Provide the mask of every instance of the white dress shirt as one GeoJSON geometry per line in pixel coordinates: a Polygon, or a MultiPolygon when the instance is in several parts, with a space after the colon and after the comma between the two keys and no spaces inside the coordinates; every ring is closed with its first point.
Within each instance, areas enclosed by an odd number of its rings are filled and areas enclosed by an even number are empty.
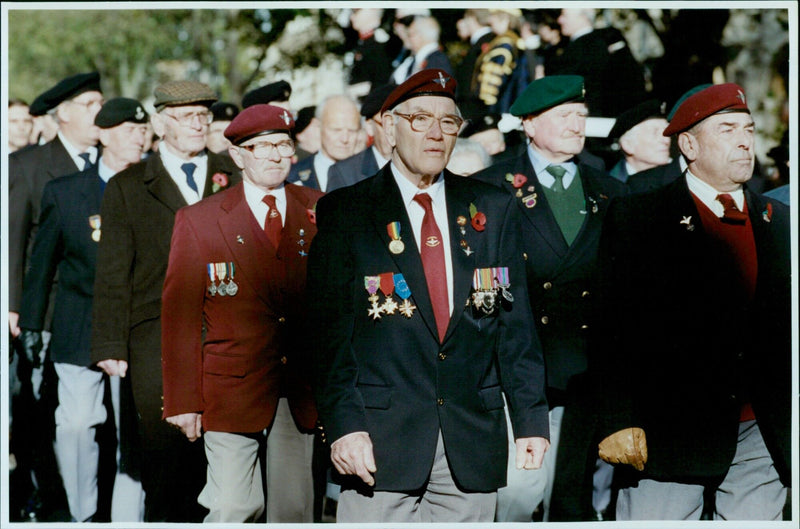
{"type": "MultiPolygon", "coordinates": [[[[717,190],[707,183],[697,177],[687,170],[686,173],[687,184],[690,191],[693,194],[717,216],[721,218],[724,213],[724,207],[716,198],[721,192],[717,190]]],[[[744,193],[742,188],[736,191],[729,192],[739,210],[744,212],[744,193]]]]}
{"type": "Polygon", "coordinates": [[[545,158],[529,144],[528,149],[528,154],[537,178],[542,185],[550,189],[555,182],[555,178],[545,169],[550,165],[559,165],[566,169],[562,182],[564,189],[568,188],[575,177],[577,173],[577,166],[574,162],[570,161],[554,164],[549,161],[545,158]]]}
{"type": "Polygon", "coordinates": [[[78,168],[79,171],[84,171],[85,160],[78,155],[85,153],[89,153],[92,164],[96,164],[98,159],[98,149],[95,145],[90,147],[85,151],[80,151],[68,141],[61,131],[57,131],[57,135],[71,158],[78,168]]]}
{"type": "Polygon", "coordinates": [[[207,157],[205,151],[194,157],[189,160],[185,160],[180,158],[170,150],[169,145],[165,142],[161,142],[159,146],[159,153],[164,166],[170,176],[176,184],[187,203],[191,205],[200,201],[203,196],[207,172],[207,157]],[[194,163],[196,167],[193,174],[193,178],[198,189],[197,193],[187,185],[186,173],[180,167],[186,163],[194,163]]]}
{"type": "Polygon", "coordinates": [[[256,186],[246,180],[243,180],[245,199],[260,227],[264,229],[266,218],[270,208],[262,201],[264,196],[271,193],[275,198],[276,206],[281,216],[282,225],[285,226],[287,205],[286,192],[283,184],[277,189],[272,190],[268,193],[256,186]]]}
{"type": "Polygon", "coordinates": [[[314,168],[321,191],[325,192],[327,190],[328,176],[328,169],[336,162],[324,154],[320,149],[314,156],[313,162],[314,168]]]}

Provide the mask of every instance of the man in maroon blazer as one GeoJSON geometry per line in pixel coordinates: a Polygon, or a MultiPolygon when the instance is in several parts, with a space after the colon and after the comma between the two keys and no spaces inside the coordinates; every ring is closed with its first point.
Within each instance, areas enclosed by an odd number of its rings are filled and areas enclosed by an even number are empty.
{"type": "Polygon", "coordinates": [[[306,372],[311,357],[299,330],[302,321],[307,249],[316,232],[314,206],[322,193],[302,186],[284,185],[295,150],[292,115],[282,108],[264,104],[248,107],[233,120],[224,133],[232,143],[228,153],[244,175],[242,184],[177,212],[163,294],[162,317],[162,354],[165,419],[193,441],[203,435],[208,462],[207,483],[197,500],[210,510],[205,522],[244,522],[257,520],[265,509],[260,462],[266,456],[267,522],[311,522],[313,501],[311,464],[316,413],[306,372]],[[260,450],[266,437],[266,454],[260,450]]]}

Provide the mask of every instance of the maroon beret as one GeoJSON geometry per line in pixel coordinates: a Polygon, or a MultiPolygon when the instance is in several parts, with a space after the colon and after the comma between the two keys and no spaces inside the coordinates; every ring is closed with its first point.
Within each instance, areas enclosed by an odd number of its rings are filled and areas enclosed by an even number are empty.
{"type": "Polygon", "coordinates": [[[283,108],[266,104],[256,104],[245,109],[236,116],[224,131],[224,136],[235,145],[257,136],[277,132],[285,132],[291,135],[294,127],[294,121],[290,112],[283,108]]]}
{"type": "Polygon", "coordinates": [[[455,91],[457,83],[453,77],[443,70],[439,69],[425,69],[411,76],[404,82],[398,86],[388,95],[381,108],[381,114],[396,107],[399,104],[414,97],[425,96],[441,96],[455,99],[455,91]]]}
{"type": "Polygon", "coordinates": [[[749,112],[744,91],[740,86],[734,83],[724,83],[726,84],[713,85],[690,96],[679,106],[671,120],[668,127],[664,130],[663,135],[668,136],[684,131],[708,117],[716,113],[733,112],[749,112]]]}

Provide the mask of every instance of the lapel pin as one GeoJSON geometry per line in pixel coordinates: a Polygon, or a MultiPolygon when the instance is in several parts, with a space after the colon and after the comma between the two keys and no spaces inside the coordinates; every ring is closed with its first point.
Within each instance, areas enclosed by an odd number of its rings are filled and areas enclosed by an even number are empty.
{"type": "Polygon", "coordinates": [[[237,243],[244,245],[244,240],[242,236],[241,235],[237,235],[236,238],[237,243]]]}
{"type": "Polygon", "coordinates": [[[686,229],[689,231],[693,231],[695,227],[692,223],[692,217],[690,216],[683,216],[682,221],[681,219],[680,224],[685,225],[686,225],[686,229]]]}

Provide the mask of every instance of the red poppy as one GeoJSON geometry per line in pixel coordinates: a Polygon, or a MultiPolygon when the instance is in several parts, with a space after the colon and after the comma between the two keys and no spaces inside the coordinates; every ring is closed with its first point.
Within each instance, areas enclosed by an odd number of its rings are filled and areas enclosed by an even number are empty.
{"type": "Polygon", "coordinates": [[[307,209],[307,215],[309,220],[312,224],[316,224],[316,214],[315,209],[307,209]]]}
{"type": "Polygon", "coordinates": [[[485,214],[481,212],[477,212],[473,217],[472,215],[471,224],[476,231],[480,232],[485,230],[485,225],[487,221],[485,214]]]}
{"type": "Polygon", "coordinates": [[[220,172],[216,172],[212,177],[212,181],[221,187],[226,187],[229,183],[227,175],[220,172]]]}

